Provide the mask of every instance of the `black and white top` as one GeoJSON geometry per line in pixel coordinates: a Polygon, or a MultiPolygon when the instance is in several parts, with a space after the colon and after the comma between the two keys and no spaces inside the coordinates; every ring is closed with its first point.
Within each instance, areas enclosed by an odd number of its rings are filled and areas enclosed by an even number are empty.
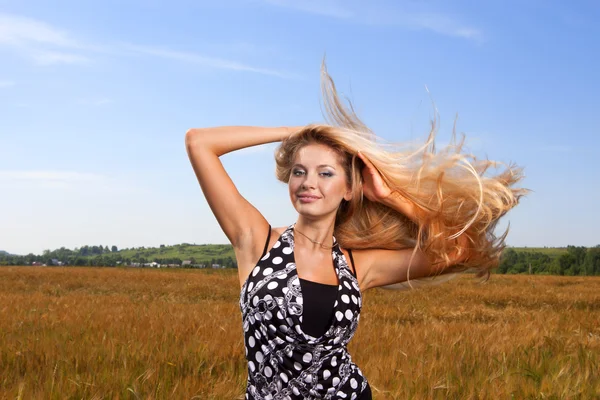
{"type": "Polygon", "coordinates": [[[346,346],[357,329],[362,302],[358,281],[349,269],[346,259],[335,239],[332,254],[334,268],[338,278],[338,289],[331,324],[324,335],[315,338],[302,330],[303,308],[303,296],[294,258],[294,233],[292,224],[282,234],[269,251],[264,254],[242,287],[240,297],[248,372],[246,399],[251,400],[342,399],[357,400],[363,391],[368,390],[368,384],[361,371],[352,361],[346,346]]]}

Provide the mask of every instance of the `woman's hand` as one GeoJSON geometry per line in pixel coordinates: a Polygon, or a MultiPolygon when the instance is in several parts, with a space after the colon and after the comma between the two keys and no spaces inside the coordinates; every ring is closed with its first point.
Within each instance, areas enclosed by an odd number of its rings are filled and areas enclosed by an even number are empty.
{"type": "Polygon", "coordinates": [[[381,175],[374,165],[360,151],[356,154],[364,163],[366,167],[362,170],[363,184],[363,194],[368,200],[382,203],[389,207],[402,213],[413,222],[418,222],[415,204],[410,201],[396,191],[392,191],[390,187],[386,184],[381,175]]]}
{"type": "Polygon", "coordinates": [[[361,172],[363,180],[363,195],[369,200],[375,202],[383,202],[391,195],[392,191],[382,178],[380,173],[370,161],[359,151],[357,154],[360,159],[364,162],[365,166],[361,172]]]}

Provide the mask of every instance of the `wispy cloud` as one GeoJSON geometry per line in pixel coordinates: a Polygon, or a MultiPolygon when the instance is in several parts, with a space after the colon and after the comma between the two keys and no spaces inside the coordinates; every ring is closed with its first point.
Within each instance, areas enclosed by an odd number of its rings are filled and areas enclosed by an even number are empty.
{"type": "Polygon", "coordinates": [[[16,82],[12,81],[4,80],[0,80],[0,88],[4,88],[11,87],[16,85],[16,82]]]}
{"type": "Polygon", "coordinates": [[[111,99],[105,97],[101,97],[99,98],[81,98],[77,101],[79,104],[93,106],[101,106],[105,105],[110,104],[113,102],[111,99]]]}
{"type": "Polygon", "coordinates": [[[251,72],[261,74],[274,76],[287,79],[294,78],[298,78],[298,76],[293,74],[271,69],[261,68],[238,62],[189,52],[184,52],[150,46],[128,45],[125,47],[133,52],[168,59],[180,61],[218,69],[251,72]]]}
{"type": "Polygon", "coordinates": [[[267,4],[291,9],[312,14],[346,20],[355,23],[374,25],[394,25],[413,30],[428,30],[442,35],[458,37],[478,42],[482,42],[484,38],[483,32],[479,29],[463,23],[453,16],[429,10],[412,10],[400,3],[395,3],[386,9],[376,7],[373,2],[366,2],[331,0],[262,0],[267,4]]]}
{"type": "Polygon", "coordinates": [[[0,45],[12,47],[32,60],[37,64],[43,65],[60,64],[71,64],[76,63],[89,62],[90,60],[83,52],[87,47],[73,38],[65,31],[56,28],[46,23],[25,17],[4,14],[0,14],[0,45]]]}
{"type": "Polygon", "coordinates": [[[349,19],[354,17],[355,15],[348,7],[343,5],[345,3],[325,0],[298,0],[294,1],[288,0],[265,0],[266,3],[277,6],[286,7],[309,13],[342,19],[349,19]]]}
{"type": "Polygon", "coordinates": [[[4,14],[0,14],[0,46],[7,46],[12,48],[32,60],[35,64],[44,66],[59,64],[84,64],[91,63],[98,54],[106,54],[118,57],[137,55],[142,54],[155,57],[200,65],[215,69],[255,73],[287,79],[299,78],[294,74],[272,69],[259,67],[236,61],[190,52],[183,52],[165,48],[132,44],[110,44],[98,45],[75,39],[73,34],[44,22],[25,17],[4,14]]]}
{"type": "Polygon", "coordinates": [[[22,170],[0,170],[0,181],[21,181],[56,182],[72,183],[79,182],[98,182],[106,179],[106,177],[102,175],[90,173],[85,173],[69,171],[41,170],[24,171],[22,170]]]}

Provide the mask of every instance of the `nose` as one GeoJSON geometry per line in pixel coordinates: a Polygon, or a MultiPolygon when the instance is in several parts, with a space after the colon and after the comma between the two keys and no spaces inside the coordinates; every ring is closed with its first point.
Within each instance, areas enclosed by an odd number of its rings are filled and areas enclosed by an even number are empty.
{"type": "Polygon", "coordinates": [[[303,189],[314,189],[316,186],[316,177],[313,175],[315,174],[307,173],[305,176],[305,178],[301,185],[303,189]]]}

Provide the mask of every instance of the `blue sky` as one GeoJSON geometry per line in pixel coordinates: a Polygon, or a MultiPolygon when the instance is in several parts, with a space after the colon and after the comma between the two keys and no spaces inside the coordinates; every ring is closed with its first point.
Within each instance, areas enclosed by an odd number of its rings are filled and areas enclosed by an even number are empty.
{"type": "MultiPolygon", "coordinates": [[[[500,228],[512,225],[507,243],[513,246],[600,245],[599,132],[596,118],[600,88],[600,5],[594,1],[391,1],[225,0],[219,1],[161,0],[52,1],[0,0],[0,250],[23,254],[61,247],[74,248],[84,245],[153,246],[183,243],[227,243],[205,201],[185,153],[184,135],[187,128],[224,125],[300,125],[323,120],[320,107],[319,70],[323,55],[340,92],[351,99],[361,117],[378,135],[390,141],[416,141],[426,139],[434,100],[441,119],[438,144],[448,143],[456,113],[458,131],[467,135],[467,146],[475,155],[525,166],[524,186],[534,191],[503,219],[500,228]]],[[[272,144],[223,156],[224,163],[242,194],[257,206],[274,226],[285,226],[296,220],[285,186],[275,180],[272,144]]]]}

